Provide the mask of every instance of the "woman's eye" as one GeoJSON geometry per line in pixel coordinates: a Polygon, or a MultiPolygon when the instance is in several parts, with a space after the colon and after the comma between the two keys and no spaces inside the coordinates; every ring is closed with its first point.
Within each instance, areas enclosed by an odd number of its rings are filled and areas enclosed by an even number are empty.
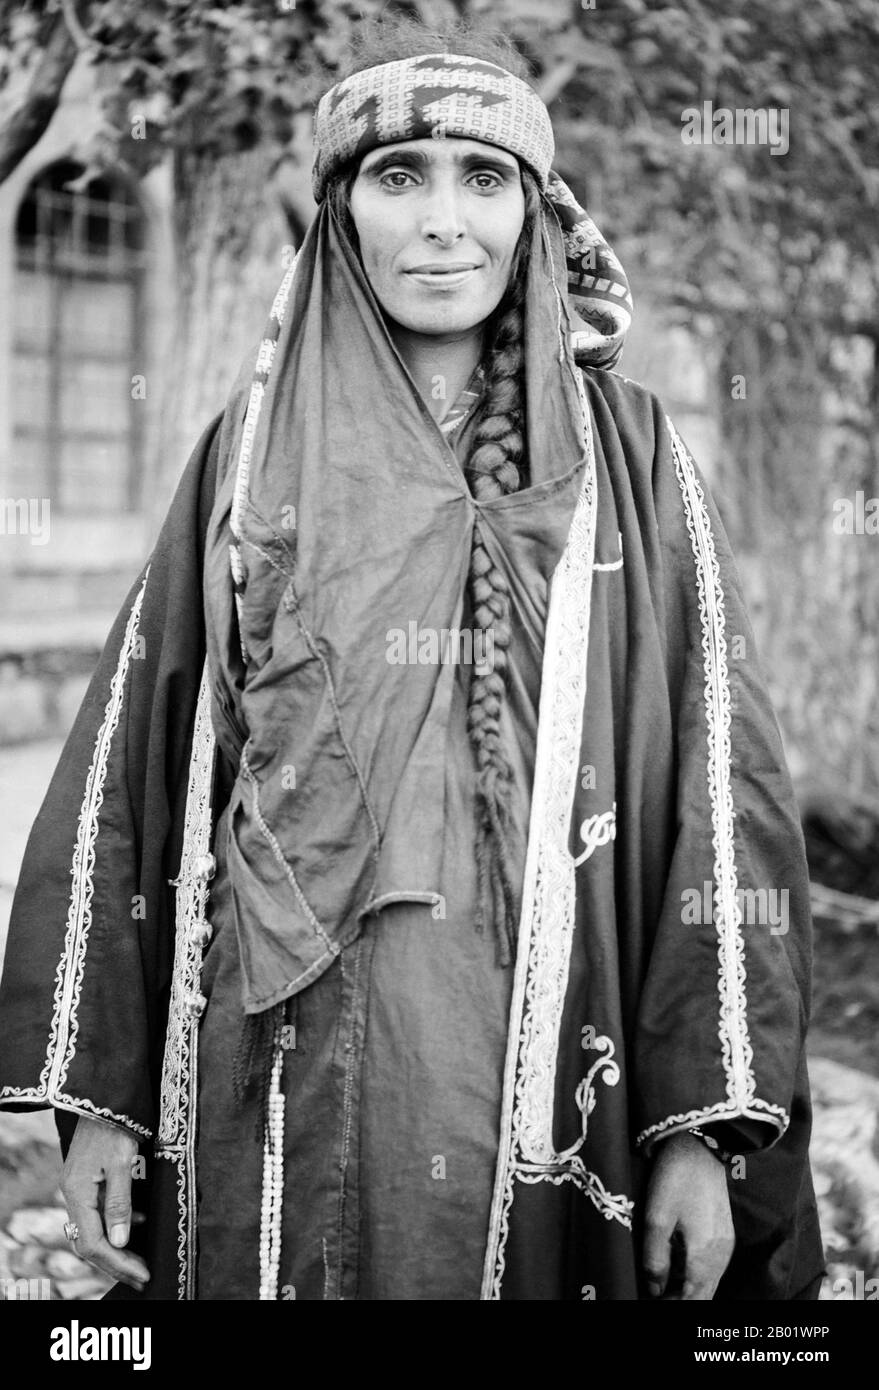
{"type": "MultiPolygon", "coordinates": [[[[381,179],[381,183],[394,188],[403,188],[407,184],[398,182],[390,183],[388,181],[400,179],[405,180],[413,177],[412,172],[404,169],[397,169],[386,172],[381,179]]],[[[483,190],[487,191],[492,188],[500,186],[501,181],[496,173],[490,171],[476,172],[471,177],[471,181],[480,180],[488,180],[487,184],[483,183],[478,186],[483,190]]]]}
{"type": "MultiPolygon", "coordinates": [[[[382,178],[381,182],[383,183],[392,178],[410,178],[411,174],[407,171],[401,169],[388,172],[382,178]]],[[[397,184],[393,184],[392,187],[401,187],[406,185],[397,184]]]]}

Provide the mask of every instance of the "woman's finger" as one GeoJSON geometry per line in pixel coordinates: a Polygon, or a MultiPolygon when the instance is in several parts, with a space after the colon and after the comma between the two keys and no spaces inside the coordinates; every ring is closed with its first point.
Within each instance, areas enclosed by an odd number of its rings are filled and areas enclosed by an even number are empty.
{"type": "Polygon", "coordinates": [[[649,1296],[659,1298],[665,1290],[669,1275],[671,1252],[670,1243],[674,1224],[657,1210],[648,1209],[646,1220],[643,1253],[643,1266],[647,1279],[649,1296]]]}
{"type": "Polygon", "coordinates": [[[701,1301],[712,1300],[732,1254],[734,1239],[718,1232],[706,1238],[706,1230],[711,1228],[706,1216],[704,1227],[700,1230],[691,1222],[685,1232],[686,1249],[683,1288],[680,1297],[687,1301],[701,1301]]]}
{"type": "Polygon", "coordinates": [[[128,1251],[114,1249],[104,1237],[102,1218],[97,1206],[97,1188],[92,1188],[91,1193],[67,1193],[66,1197],[69,1220],[79,1228],[77,1238],[72,1243],[72,1248],[77,1255],[112,1278],[120,1281],[140,1292],[149,1279],[148,1268],[142,1259],[128,1251]]]}
{"type": "Polygon", "coordinates": [[[687,1251],[684,1281],[680,1299],[687,1301],[703,1301],[712,1299],[720,1276],[715,1277],[716,1262],[710,1258],[710,1253],[705,1251],[694,1253],[687,1251]]]}
{"type": "Polygon", "coordinates": [[[105,1175],[103,1199],[103,1213],[105,1232],[111,1246],[121,1248],[127,1245],[130,1236],[131,1218],[131,1194],[132,1176],[130,1166],[123,1161],[114,1164],[108,1168],[105,1175]]]}

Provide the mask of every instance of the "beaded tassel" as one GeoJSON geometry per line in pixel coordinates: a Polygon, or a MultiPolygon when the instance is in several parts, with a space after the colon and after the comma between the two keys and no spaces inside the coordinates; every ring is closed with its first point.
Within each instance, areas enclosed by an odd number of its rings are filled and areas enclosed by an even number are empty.
{"type": "Polygon", "coordinates": [[[278,1294],[278,1279],[280,1263],[284,1182],[284,1157],[283,1153],[285,1105],[281,1082],[283,1062],[282,1023],[277,1021],[274,1033],[272,1066],[264,1131],[264,1153],[260,1239],[260,1288],[259,1297],[261,1301],[276,1301],[278,1294]]]}

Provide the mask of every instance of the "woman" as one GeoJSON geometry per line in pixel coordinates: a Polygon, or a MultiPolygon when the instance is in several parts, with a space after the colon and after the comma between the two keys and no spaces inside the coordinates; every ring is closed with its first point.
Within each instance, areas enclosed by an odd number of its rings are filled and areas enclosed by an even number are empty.
{"type": "Polygon", "coordinates": [[[810,949],[807,872],[793,798],[726,539],[694,463],[655,399],[614,373],[632,306],[622,268],[554,171],[551,122],[510,45],[456,29],[438,35],[406,24],[322,97],[315,123],[317,216],[277,296],[251,381],[238,387],[192,457],[152,559],[120,615],[34,829],[19,886],[3,987],[4,1104],[54,1105],[67,1151],[64,1185],[74,1248],[118,1279],[118,1298],[477,1299],[814,1298],[822,1260],[806,1154],[810,1116],[804,1057],[810,949]],[[786,913],[751,921],[743,910],[781,893],[786,913]],[[149,1158],[143,1193],[130,1174],[138,1144],[149,1158]]]}

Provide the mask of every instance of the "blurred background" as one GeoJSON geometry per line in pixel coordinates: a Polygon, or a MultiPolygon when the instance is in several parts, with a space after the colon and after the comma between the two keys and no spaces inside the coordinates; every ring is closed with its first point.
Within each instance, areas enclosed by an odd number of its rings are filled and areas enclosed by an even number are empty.
{"type": "MultiPolygon", "coordinates": [[[[0,948],[25,838],[113,617],[148,553],[189,452],[257,341],[276,288],[315,211],[310,189],[312,111],[363,20],[383,12],[413,13],[429,24],[467,15],[505,31],[529,59],[556,133],[556,167],[620,256],[633,286],[637,314],[621,371],[657,391],[709,480],[735,547],[801,806],[813,881],[816,957],[811,1069],[816,1110],[813,1162],[829,1263],[823,1298],[879,1298],[879,1113],[879,358],[879,4],[866,0],[525,0],[381,4],[271,0],[211,5],[187,0],[58,0],[0,5],[0,948]],[[683,139],[693,109],[708,133],[717,110],[786,112],[790,146],[683,139]]],[[[66,1247],[60,1232],[57,1153],[49,1116],[0,1116],[0,1280],[32,1281],[31,1296],[96,1297],[103,1285],[66,1247]]]]}

